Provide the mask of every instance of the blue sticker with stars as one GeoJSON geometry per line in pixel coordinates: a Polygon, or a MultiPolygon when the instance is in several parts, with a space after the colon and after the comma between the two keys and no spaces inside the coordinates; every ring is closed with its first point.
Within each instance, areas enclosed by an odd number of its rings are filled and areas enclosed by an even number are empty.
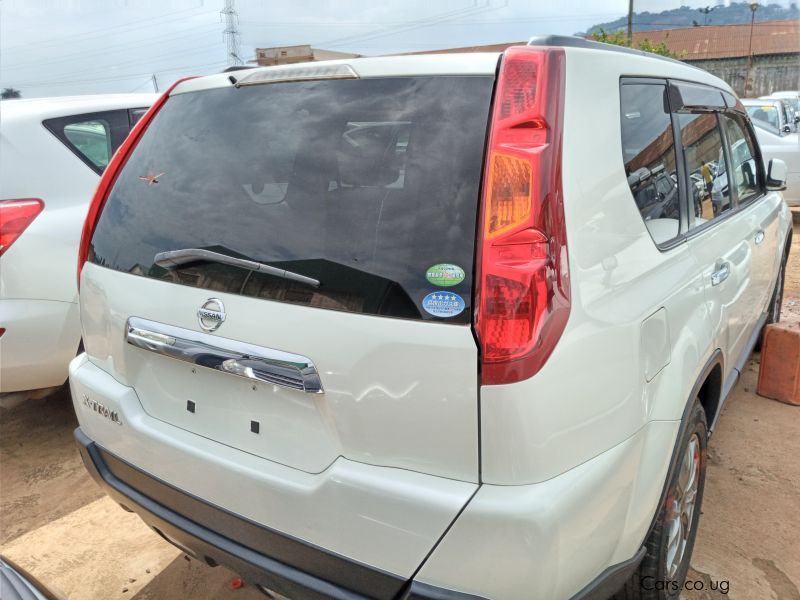
{"type": "Polygon", "coordinates": [[[429,294],[422,299],[422,306],[425,311],[434,316],[447,318],[455,316],[461,313],[465,307],[465,302],[459,295],[454,293],[441,291],[437,291],[429,294]]]}

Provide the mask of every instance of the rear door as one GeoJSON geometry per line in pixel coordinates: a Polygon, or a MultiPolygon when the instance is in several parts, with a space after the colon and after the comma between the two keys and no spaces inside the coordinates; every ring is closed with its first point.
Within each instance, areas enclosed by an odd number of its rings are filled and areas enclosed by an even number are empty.
{"type": "Polygon", "coordinates": [[[750,239],[753,234],[752,223],[737,211],[727,178],[725,150],[718,112],[685,110],[676,115],[680,130],[682,152],[687,174],[700,174],[701,185],[690,184],[689,246],[703,270],[703,279],[712,330],[716,339],[716,345],[725,353],[727,373],[746,345],[752,325],[754,296],[757,292],[753,280],[756,267],[750,239]]]}
{"type": "Polygon", "coordinates": [[[224,88],[173,95],[155,117],[115,183],[96,228],[82,282],[82,317],[89,358],[133,387],[149,415],[232,447],[309,472],[321,472],[339,456],[372,464],[404,468],[467,481],[478,481],[477,349],[471,330],[473,256],[481,170],[493,78],[450,76],[296,82],[224,88]],[[174,265],[163,257],[180,250],[205,250],[205,257],[174,265]],[[260,264],[246,269],[230,257],[260,264]]]}
{"type": "Polygon", "coordinates": [[[763,165],[753,131],[742,115],[727,111],[720,116],[728,147],[728,179],[738,207],[747,223],[750,234],[748,240],[753,257],[751,322],[754,328],[765,312],[773,290],[773,283],[777,273],[777,261],[780,238],[779,218],[781,202],[777,195],[766,193],[763,165]]]}

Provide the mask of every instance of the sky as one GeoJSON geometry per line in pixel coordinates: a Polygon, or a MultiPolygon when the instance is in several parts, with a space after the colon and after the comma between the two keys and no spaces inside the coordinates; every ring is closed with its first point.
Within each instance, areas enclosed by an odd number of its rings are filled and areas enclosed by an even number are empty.
{"type": "MultiPolygon", "coordinates": [[[[180,76],[217,73],[228,65],[221,12],[225,0],[0,0],[0,87],[20,89],[24,98],[84,94],[146,92],[163,89],[180,76]]],[[[369,2],[356,0],[235,0],[243,60],[253,60],[256,48],[310,43],[314,47],[372,55],[523,40],[538,33],[572,34],[626,14],[628,0],[381,0],[369,2]]],[[[684,5],[695,7],[715,4],[718,0],[635,0],[636,11],[656,12],[684,5]]]]}

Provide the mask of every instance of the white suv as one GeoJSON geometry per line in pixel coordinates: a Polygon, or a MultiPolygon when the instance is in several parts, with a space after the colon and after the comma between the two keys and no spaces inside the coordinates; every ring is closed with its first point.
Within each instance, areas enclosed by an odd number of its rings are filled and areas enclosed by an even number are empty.
{"type": "Polygon", "coordinates": [[[69,362],[79,353],[80,329],[75,272],[77,250],[88,206],[103,170],[134,124],[158,96],[150,93],[2,101],[0,124],[0,394],[42,390],[63,384],[67,380],[69,362]]]}
{"type": "Polygon", "coordinates": [[[702,501],[706,440],[766,321],[777,320],[791,218],[781,198],[782,163],[774,160],[766,174],[744,109],[722,80],[678,62],[573,38],[550,37],[498,53],[381,57],[256,69],[180,82],[144,118],[101,181],[89,215],[80,254],[80,303],[86,353],[73,360],[69,374],[80,428],[75,432],[86,466],[110,495],[168,540],[198,559],[230,566],[253,584],[295,598],[513,599],[609,596],[623,586],[635,597],[675,597],[687,571],[702,501]]]}

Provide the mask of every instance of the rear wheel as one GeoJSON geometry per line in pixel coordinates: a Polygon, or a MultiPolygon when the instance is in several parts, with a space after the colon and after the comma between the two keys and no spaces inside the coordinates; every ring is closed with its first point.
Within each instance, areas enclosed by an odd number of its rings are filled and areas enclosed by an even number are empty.
{"type": "Polygon", "coordinates": [[[689,418],[683,429],[677,456],[677,465],[668,486],[666,497],[651,533],[646,542],[646,554],[637,571],[617,595],[617,599],[642,600],[660,600],[675,599],[679,597],[688,571],[698,525],[703,494],[706,467],[707,429],[705,413],[698,399],[695,399],[689,418]]]}

